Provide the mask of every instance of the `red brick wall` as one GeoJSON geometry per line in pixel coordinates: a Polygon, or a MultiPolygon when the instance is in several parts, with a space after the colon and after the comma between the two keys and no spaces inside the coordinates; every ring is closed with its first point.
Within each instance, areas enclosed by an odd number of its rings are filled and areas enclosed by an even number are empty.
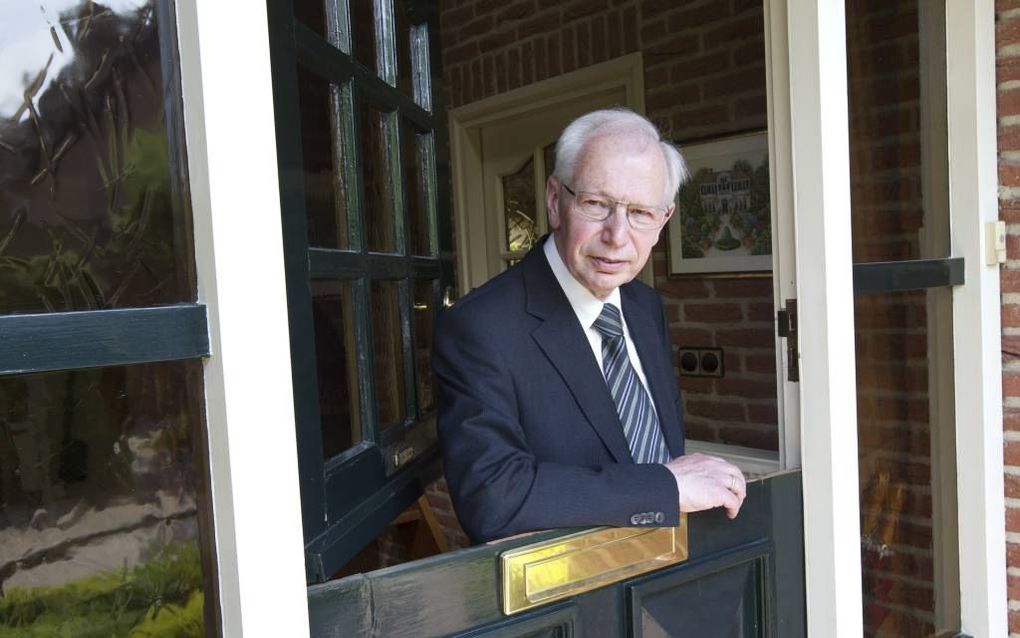
{"type": "MultiPolygon", "coordinates": [[[[581,0],[547,4],[534,0],[460,0],[444,4],[440,20],[444,82],[449,109],[636,51],[642,51],[645,68],[646,112],[668,137],[681,142],[767,128],[762,3],[744,0],[697,0],[679,3],[673,0],[581,0]]],[[[720,347],[724,349],[725,379],[684,378],[680,384],[684,396],[688,434],[694,438],[771,449],[778,446],[771,279],[668,278],[666,240],[662,239],[652,255],[657,286],[666,302],[676,347],[720,347]]]]}
{"type": "Polygon", "coordinates": [[[1005,479],[1009,624],[1011,635],[1020,635],[1020,499],[1020,411],[1020,294],[1020,202],[1020,0],[996,0],[997,87],[1000,217],[1007,225],[1007,264],[1002,267],[1000,278],[1002,298],[1002,343],[1005,479]]]}

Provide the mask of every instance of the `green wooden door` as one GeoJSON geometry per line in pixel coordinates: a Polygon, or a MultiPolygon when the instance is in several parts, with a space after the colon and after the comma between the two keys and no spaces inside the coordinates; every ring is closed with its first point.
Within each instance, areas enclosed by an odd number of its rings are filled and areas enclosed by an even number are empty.
{"type": "Polygon", "coordinates": [[[468,636],[507,637],[688,636],[702,638],[796,637],[805,635],[803,540],[800,472],[792,472],[749,483],[746,502],[738,518],[730,522],[720,510],[689,516],[689,559],[685,562],[512,616],[501,613],[498,559],[501,552],[551,536],[554,532],[467,549],[396,567],[314,586],[309,589],[310,623],[313,636],[468,636]]]}

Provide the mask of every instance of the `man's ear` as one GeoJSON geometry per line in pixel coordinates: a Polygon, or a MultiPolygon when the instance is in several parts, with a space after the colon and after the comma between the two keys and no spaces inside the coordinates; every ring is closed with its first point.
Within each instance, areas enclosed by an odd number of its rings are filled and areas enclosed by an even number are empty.
{"type": "Polygon", "coordinates": [[[675,203],[668,205],[666,212],[665,218],[667,223],[674,213],[676,207],[675,203]]]}
{"type": "Polygon", "coordinates": [[[667,207],[665,218],[665,221],[660,229],[660,235],[666,229],[666,225],[673,215],[676,207],[675,204],[671,204],[671,205],[667,207]]]}
{"type": "Polygon", "coordinates": [[[548,225],[550,230],[557,230],[561,224],[560,209],[559,211],[560,201],[560,185],[556,177],[550,176],[547,181],[546,188],[546,197],[547,217],[548,225]]]}

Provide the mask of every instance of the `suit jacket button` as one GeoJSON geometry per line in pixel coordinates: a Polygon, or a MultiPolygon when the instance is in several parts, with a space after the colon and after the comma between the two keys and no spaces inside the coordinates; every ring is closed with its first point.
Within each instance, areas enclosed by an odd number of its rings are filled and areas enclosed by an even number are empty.
{"type": "Polygon", "coordinates": [[[664,516],[662,512],[656,512],[654,516],[654,522],[660,524],[664,522],[664,516]]]}
{"type": "Polygon", "coordinates": [[[642,515],[640,514],[635,514],[631,516],[630,520],[632,525],[638,525],[642,523],[642,515]]]}

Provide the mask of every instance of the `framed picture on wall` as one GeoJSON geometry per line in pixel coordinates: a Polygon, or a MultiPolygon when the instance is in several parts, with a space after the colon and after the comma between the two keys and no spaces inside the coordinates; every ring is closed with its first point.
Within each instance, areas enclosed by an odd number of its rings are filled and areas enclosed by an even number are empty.
{"type": "Polygon", "coordinates": [[[746,273],[772,270],[772,243],[767,132],[761,132],[684,146],[680,150],[686,161],[691,176],[678,193],[675,212],[668,225],[670,274],[746,273]]]}

